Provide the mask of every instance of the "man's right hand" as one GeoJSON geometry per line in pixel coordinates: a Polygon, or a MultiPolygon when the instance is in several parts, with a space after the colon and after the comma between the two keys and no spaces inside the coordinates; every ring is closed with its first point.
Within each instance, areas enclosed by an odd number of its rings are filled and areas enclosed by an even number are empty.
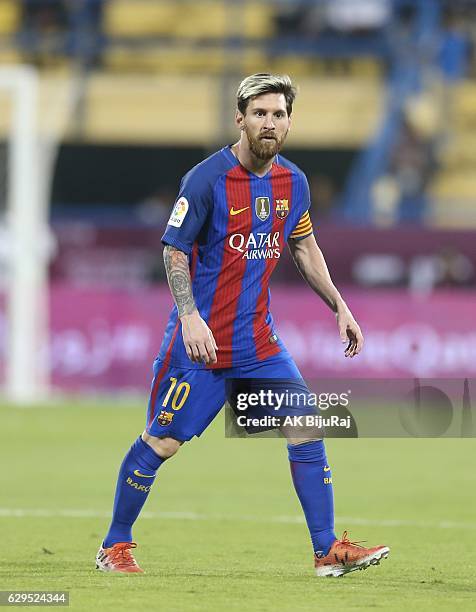
{"type": "Polygon", "coordinates": [[[217,362],[216,352],[218,348],[212,333],[206,323],[201,317],[197,309],[190,314],[185,314],[180,317],[182,325],[182,334],[185,347],[188,356],[191,361],[197,363],[213,364],[217,362]]]}

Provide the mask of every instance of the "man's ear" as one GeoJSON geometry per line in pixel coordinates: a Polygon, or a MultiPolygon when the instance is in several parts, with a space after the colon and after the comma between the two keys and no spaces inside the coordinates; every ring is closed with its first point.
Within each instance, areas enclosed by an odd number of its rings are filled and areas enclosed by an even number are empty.
{"type": "Polygon", "coordinates": [[[288,131],[291,129],[292,121],[292,114],[291,114],[287,117],[289,118],[289,122],[288,131]]]}
{"type": "Polygon", "coordinates": [[[235,113],[235,124],[240,130],[244,130],[244,115],[237,109],[235,113]]]}

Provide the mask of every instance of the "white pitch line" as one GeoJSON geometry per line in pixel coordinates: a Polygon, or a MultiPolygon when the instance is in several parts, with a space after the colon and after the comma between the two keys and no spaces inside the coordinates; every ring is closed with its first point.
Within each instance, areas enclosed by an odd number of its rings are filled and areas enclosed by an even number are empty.
{"type": "MultiPolygon", "coordinates": [[[[240,515],[204,514],[189,512],[155,512],[145,511],[141,513],[140,518],[147,519],[205,521],[223,521],[267,523],[301,524],[305,522],[304,517],[298,515],[292,516],[270,516],[264,517],[249,515],[240,515]]],[[[476,523],[461,522],[444,520],[432,522],[426,521],[395,519],[367,519],[355,517],[336,517],[335,522],[340,524],[385,527],[409,527],[445,529],[476,529],[476,523]]],[[[110,511],[103,511],[80,509],[26,509],[0,508],[0,517],[25,518],[103,518],[108,519],[112,516],[110,511]]]]}

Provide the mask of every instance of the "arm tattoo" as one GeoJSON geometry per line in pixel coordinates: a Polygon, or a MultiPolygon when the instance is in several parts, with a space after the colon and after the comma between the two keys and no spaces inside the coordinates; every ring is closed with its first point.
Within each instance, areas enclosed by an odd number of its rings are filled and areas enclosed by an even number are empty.
{"type": "Polygon", "coordinates": [[[192,291],[192,285],[187,255],[183,252],[167,244],[164,249],[164,262],[169,285],[173,297],[176,303],[179,317],[183,315],[190,314],[196,309],[192,291]]]}

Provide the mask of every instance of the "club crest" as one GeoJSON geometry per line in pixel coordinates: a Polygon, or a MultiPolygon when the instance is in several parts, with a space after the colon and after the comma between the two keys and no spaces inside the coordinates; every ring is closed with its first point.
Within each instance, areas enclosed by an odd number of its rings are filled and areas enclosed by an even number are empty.
{"type": "Polygon", "coordinates": [[[270,214],[270,202],[269,197],[260,197],[262,196],[256,198],[255,203],[255,210],[256,214],[261,221],[265,221],[269,218],[270,214]]]}
{"type": "Polygon", "coordinates": [[[157,418],[158,424],[165,427],[171,423],[175,413],[171,413],[164,410],[162,410],[157,418]]]}
{"type": "Polygon", "coordinates": [[[280,219],[282,219],[286,218],[289,213],[289,201],[286,199],[277,199],[275,208],[276,212],[276,216],[280,219]]]}

